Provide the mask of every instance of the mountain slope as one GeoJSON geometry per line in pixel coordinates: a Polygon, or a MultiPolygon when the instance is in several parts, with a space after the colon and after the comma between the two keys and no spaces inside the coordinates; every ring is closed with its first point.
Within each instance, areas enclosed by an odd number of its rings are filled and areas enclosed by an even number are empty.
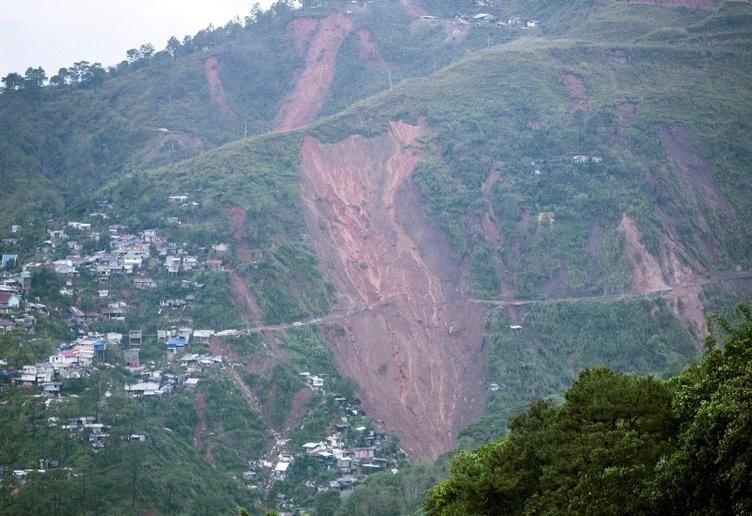
{"type": "MultiPolygon", "coordinates": [[[[183,94],[153,112],[153,128],[111,153],[108,173],[89,177],[93,164],[79,171],[84,179],[113,177],[106,187],[67,205],[71,216],[84,216],[98,199],[116,204],[129,231],[154,228],[169,233],[174,241],[207,248],[219,242],[231,243],[222,290],[202,322],[253,330],[253,340],[213,344],[234,360],[232,382],[276,438],[332,426],[332,413],[323,401],[307,415],[299,372],[322,372],[335,390],[354,391],[377,428],[396,433],[411,457],[434,458],[460,444],[468,447],[503,433],[507,419],[535,398],[560,396],[583,368],[601,364],[626,372],[664,374],[694,358],[706,331],[704,318],[708,308],[749,296],[752,214],[749,77],[752,66],[752,9],[743,3],[696,4],[700,9],[609,1],[558,3],[538,1],[483,6],[505,21],[517,15],[543,22],[531,28],[454,19],[457,9],[469,17],[482,11],[473,4],[429,1],[420,6],[380,1],[351,8],[315,7],[277,19],[267,44],[281,46],[279,59],[262,63],[269,75],[281,61],[279,78],[243,87],[248,44],[254,43],[260,63],[266,47],[249,36],[179,59],[161,74],[187,74],[183,94]],[[166,202],[169,195],[187,195],[196,205],[178,206],[166,202]],[[252,110],[260,114],[247,127],[251,137],[238,139],[252,110]],[[179,102],[201,97],[183,113],[179,102]]],[[[49,192],[78,176],[69,166],[92,156],[59,152],[57,166],[45,176],[30,166],[29,182],[42,182],[49,192]]],[[[128,81],[152,76],[147,66],[111,81],[122,88],[68,92],[125,106],[128,81]]],[[[108,110],[95,116],[98,135],[115,142],[125,116],[108,123],[108,110]]],[[[43,111],[24,103],[21,115],[41,123],[43,111]]],[[[21,163],[20,146],[6,132],[3,141],[21,163]]],[[[151,96],[139,109],[152,110],[151,96]]],[[[21,100],[3,93],[3,103],[21,100]]]]}
{"type": "MultiPolygon", "coordinates": [[[[750,54],[688,42],[680,46],[639,41],[615,43],[530,36],[478,53],[427,78],[409,81],[306,130],[302,144],[298,132],[257,141],[272,169],[243,157],[247,144],[236,144],[169,171],[158,174],[162,192],[168,177],[180,177],[178,190],[192,192],[201,184],[202,196],[254,209],[264,219],[281,216],[271,227],[300,227],[304,218],[307,229],[285,230],[289,240],[305,232],[326,278],[334,284],[344,319],[345,336],[329,336],[341,367],[358,381],[367,410],[399,434],[409,450],[432,456],[450,447],[454,433],[483,409],[475,353],[480,353],[479,312],[468,303],[479,296],[508,306],[512,324],[524,320],[526,303],[542,299],[660,294],[695,340],[704,335],[702,287],[719,279],[718,273],[749,268],[749,186],[742,163],[748,162],[751,150],[741,145],[726,153],[732,134],[746,134],[749,104],[739,102],[736,92],[745,90],[750,54]],[[261,177],[276,167],[274,149],[284,148],[287,157],[281,170],[291,179],[300,173],[302,208],[282,214],[257,204],[262,198],[248,189],[246,177],[261,177]],[[448,237],[448,251],[441,251],[435,227],[421,212],[421,204],[448,237]],[[236,183],[256,199],[252,204],[225,186],[236,183]],[[213,182],[207,181],[201,170],[222,171],[213,182]],[[466,334],[449,332],[453,322],[464,326],[466,334]],[[711,77],[724,76],[724,88],[719,89],[711,77]],[[468,385],[469,391],[454,393],[458,385],[468,385]],[[431,346],[450,354],[444,359],[431,346]]],[[[685,15],[699,42],[710,36],[707,27],[729,24],[748,7],[731,5],[720,12],[685,15]]],[[[676,14],[656,7],[609,4],[593,18],[623,15],[650,21],[662,13],[676,21],[676,14]]],[[[292,320],[306,312],[277,312],[273,301],[261,307],[267,320],[292,320]]],[[[256,295],[262,298],[268,281],[255,272],[248,278],[256,295]]],[[[300,306],[301,291],[290,285],[279,289],[293,294],[288,304],[300,306]]],[[[227,221],[225,212],[207,201],[206,213],[227,221]]],[[[593,358],[583,355],[568,377],[593,358]]],[[[533,346],[539,338],[527,332],[523,340],[533,346]]],[[[288,183],[285,190],[293,201],[296,187],[288,183]]]]}

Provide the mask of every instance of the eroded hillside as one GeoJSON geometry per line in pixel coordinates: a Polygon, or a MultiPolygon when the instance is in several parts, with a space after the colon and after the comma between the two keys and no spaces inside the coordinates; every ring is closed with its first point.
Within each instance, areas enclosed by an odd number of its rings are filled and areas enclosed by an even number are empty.
{"type": "Polygon", "coordinates": [[[333,144],[323,144],[312,137],[306,138],[301,151],[301,189],[306,225],[325,276],[337,286],[338,306],[351,312],[344,323],[344,335],[328,332],[342,371],[357,380],[366,410],[399,434],[404,449],[413,455],[435,457],[452,447],[457,431],[483,412],[483,355],[481,345],[483,310],[464,299],[459,267],[452,261],[445,238],[426,216],[411,180],[412,171],[423,150],[419,139],[430,132],[423,122],[417,125],[394,121],[387,132],[371,139],[355,135],[333,144]]]}

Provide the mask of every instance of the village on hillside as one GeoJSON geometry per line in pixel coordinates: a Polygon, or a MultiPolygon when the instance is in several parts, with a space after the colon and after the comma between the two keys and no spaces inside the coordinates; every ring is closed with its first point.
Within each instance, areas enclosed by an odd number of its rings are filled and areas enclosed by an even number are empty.
{"type": "MultiPolygon", "coordinates": [[[[206,374],[225,374],[235,366],[222,354],[212,353],[211,342],[250,334],[255,329],[239,326],[227,328],[196,324],[203,313],[203,296],[209,294],[204,278],[226,278],[230,246],[222,241],[206,246],[171,241],[171,230],[184,224],[180,213],[196,206],[186,195],[172,195],[165,201],[177,214],[166,218],[164,228],[134,231],[118,221],[113,204],[103,201],[81,221],[48,220],[44,230],[13,225],[0,243],[2,266],[0,273],[0,338],[13,338],[23,347],[48,337],[52,324],[58,334],[67,334],[45,358],[23,364],[9,356],[0,356],[0,391],[14,385],[40,400],[39,405],[48,408],[78,397],[76,383],[96,376],[101,369],[119,370],[131,379],[121,386],[109,384],[96,389],[98,398],[109,399],[116,388],[128,398],[157,402],[179,391],[195,391],[206,374]]],[[[310,434],[311,441],[291,448],[290,439],[278,435],[262,458],[249,458],[247,469],[236,474],[252,490],[269,491],[276,483],[287,481],[298,462],[315,460],[327,480],[306,479],[306,489],[311,493],[329,490],[349,492],[371,472],[397,469],[407,458],[384,432],[375,430],[362,412],[345,398],[329,392],[325,375],[299,370],[300,385],[322,395],[334,396],[337,412],[327,434],[310,434]]],[[[99,412],[100,401],[91,412],[47,417],[47,425],[79,442],[86,442],[94,454],[110,446],[113,422],[99,412]]],[[[21,487],[29,474],[67,466],[57,458],[39,458],[39,468],[28,465],[0,465],[11,469],[13,481],[21,487]]],[[[135,442],[147,442],[150,433],[130,428],[123,438],[135,442]]],[[[293,508],[296,503],[291,496],[282,495],[278,501],[281,507],[293,508]]],[[[295,328],[318,320],[296,321],[287,325],[295,328]]]]}

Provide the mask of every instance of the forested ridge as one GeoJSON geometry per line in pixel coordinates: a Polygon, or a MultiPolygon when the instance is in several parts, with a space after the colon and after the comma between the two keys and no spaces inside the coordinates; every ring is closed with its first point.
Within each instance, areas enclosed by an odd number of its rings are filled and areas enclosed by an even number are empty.
{"type": "Polygon", "coordinates": [[[752,509],[752,463],[752,309],[747,305],[736,307],[737,325],[718,315],[711,318],[717,330],[706,339],[708,350],[701,361],[666,382],[650,376],[632,376],[600,367],[583,371],[559,404],[540,399],[510,421],[508,433],[502,439],[456,456],[451,463],[451,477],[433,487],[423,507],[428,515],[485,514],[749,514],[752,509]]]}

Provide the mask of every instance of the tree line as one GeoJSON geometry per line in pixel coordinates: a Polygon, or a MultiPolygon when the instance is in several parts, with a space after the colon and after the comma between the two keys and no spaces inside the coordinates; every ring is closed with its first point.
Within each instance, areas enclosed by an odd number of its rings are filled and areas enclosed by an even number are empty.
{"type": "Polygon", "coordinates": [[[710,317],[715,331],[705,340],[708,350],[703,359],[666,383],[649,376],[632,376],[602,368],[585,370],[573,384],[561,405],[540,399],[510,422],[508,433],[501,439],[470,452],[462,452],[452,461],[450,477],[434,486],[423,504],[428,515],[481,514],[748,514],[752,512],[752,376],[752,308],[744,304],[736,307],[737,324],[721,316],[710,317]]]}

